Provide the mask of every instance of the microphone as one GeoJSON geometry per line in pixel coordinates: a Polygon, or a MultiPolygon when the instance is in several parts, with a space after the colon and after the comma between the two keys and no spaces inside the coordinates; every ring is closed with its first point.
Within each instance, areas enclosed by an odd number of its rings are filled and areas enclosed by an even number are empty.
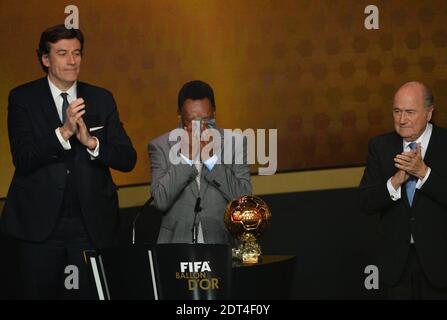
{"type": "Polygon", "coordinates": [[[201,199],[202,198],[198,197],[195,204],[194,211],[194,218],[193,225],[191,230],[192,234],[192,243],[195,244],[197,243],[198,231],[197,224],[196,226],[197,216],[198,214],[202,209],[200,205],[201,201],[201,199]]]}
{"type": "Polygon", "coordinates": [[[194,212],[199,212],[203,209],[200,207],[201,199],[199,196],[196,201],[195,208],[194,207],[194,212]]]}
{"type": "Polygon", "coordinates": [[[136,223],[144,208],[152,203],[154,199],[153,197],[150,197],[150,199],[146,201],[142,207],[140,209],[136,215],[132,223],[132,244],[135,244],[135,233],[136,223]]]}

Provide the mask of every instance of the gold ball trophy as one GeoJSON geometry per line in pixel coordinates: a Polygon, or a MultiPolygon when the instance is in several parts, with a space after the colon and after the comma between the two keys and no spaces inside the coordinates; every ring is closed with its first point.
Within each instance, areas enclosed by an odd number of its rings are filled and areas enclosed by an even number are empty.
{"type": "Polygon", "coordinates": [[[271,213],[266,203],[258,197],[252,196],[243,196],[230,202],[227,206],[224,217],[224,222],[231,235],[241,241],[243,243],[237,248],[232,248],[233,258],[240,260],[245,264],[252,264],[257,263],[261,255],[261,249],[257,241],[271,222],[271,213]]]}

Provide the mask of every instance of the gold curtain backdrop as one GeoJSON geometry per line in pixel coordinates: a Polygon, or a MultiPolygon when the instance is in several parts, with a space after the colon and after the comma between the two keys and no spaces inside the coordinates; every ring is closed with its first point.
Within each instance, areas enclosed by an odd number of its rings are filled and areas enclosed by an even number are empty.
{"type": "Polygon", "coordinates": [[[436,103],[435,122],[446,127],[447,85],[447,0],[422,1],[374,1],[379,8],[380,30],[366,30],[364,26],[364,9],[371,1],[351,0],[336,1],[292,0],[222,0],[116,1],[94,0],[67,1],[31,0],[16,2],[0,0],[1,19],[0,72],[0,198],[5,196],[14,170],[9,150],[6,121],[8,92],[16,86],[43,76],[35,52],[41,32],[49,26],[65,22],[64,7],[71,4],[79,7],[80,27],[86,36],[85,49],[80,80],[104,87],[112,91],[117,102],[121,119],[138,152],[138,164],[130,174],[113,173],[116,184],[123,185],[150,182],[147,142],[176,126],[177,92],[189,80],[200,79],[210,83],[215,90],[218,126],[229,128],[269,128],[278,130],[278,170],[283,171],[361,165],[365,162],[368,138],[383,132],[393,130],[391,112],[393,94],[399,85],[413,79],[421,80],[433,88],[436,103]]]}

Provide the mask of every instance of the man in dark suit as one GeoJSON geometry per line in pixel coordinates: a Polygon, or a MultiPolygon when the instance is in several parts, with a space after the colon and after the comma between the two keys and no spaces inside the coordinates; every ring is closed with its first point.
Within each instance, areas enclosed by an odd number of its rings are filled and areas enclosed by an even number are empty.
{"type": "Polygon", "coordinates": [[[388,299],[447,299],[447,151],[446,147],[447,137],[447,130],[430,123],[434,108],[432,92],[420,82],[409,82],[400,87],[394,97],[393,112],[395,132],[382,135],[370,140],[366,168],[360,184],[361,204],[366,213],[379,214],[381,238],[379,260],[379,273],[381,282],[385,285],[388,299]]]}
{"type": "Polygon", "coordinates": [[[11,150],[15,171],[8,193],[2,218],[3,231],[20,241],[20,269],[23,277],[24,298],[94,298],[82,254],[83,250],[113,246],[119,225],[117,189],[112,179],[109,168],[127,172],[132,170],[136,162],[136,153],[120,121],[112,94],[107,90],[77,81],[81,63],[84,39],[80,30],[65,28],[62,24],[45,30],[42,34],[37,52],[39,60],[47,77],[19,86],[10,92],[8,110],[8,129],[11,150]],[[76,266],[79,274],[72,268],[65,274],[68,265],[76,266]]]}

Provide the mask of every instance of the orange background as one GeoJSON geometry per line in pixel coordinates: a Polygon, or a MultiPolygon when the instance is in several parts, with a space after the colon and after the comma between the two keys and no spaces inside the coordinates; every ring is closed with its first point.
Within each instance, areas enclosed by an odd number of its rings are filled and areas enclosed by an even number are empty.
{"type": "Polygon", "coordinates": [[[391,104],[394,91],[404,82],[415,79],[421,80],[433,88],[436,104],[435,122],[447,126],[445,107],[447,103],[447,1],[368,1],[354,0],[332,1],[295,0],[247,1],[234,0],[108,1],[64,1],[32,0],[16,2],[1,0],[0,88],[0,197],[5,197],[13,172],[6,128],[7,94],[13,87],[43,76],[35,54],[41,32],[47,27],[65,22],[65,5],[77,5],[80,12],[80,27],[86,38],[82,69],[80,80],[104,87],[112,91],[117,102],[121,118],[138,152],[138,166],[129,174],[114,173],[115,181],[120,185],[150,182],[149,165],[146,148],[150,140],[176,126],[177,91],[186,81],[201,78],[211,84],[216,96],[218,126],[230,128],[278,128],[278,161],[280,171],[356,165],[364,163],[368,138],[392,129],[391,104]],[[380,12],[380,30],[364,29],[364,8],[370,4],[378,5],[380,12]]]}

